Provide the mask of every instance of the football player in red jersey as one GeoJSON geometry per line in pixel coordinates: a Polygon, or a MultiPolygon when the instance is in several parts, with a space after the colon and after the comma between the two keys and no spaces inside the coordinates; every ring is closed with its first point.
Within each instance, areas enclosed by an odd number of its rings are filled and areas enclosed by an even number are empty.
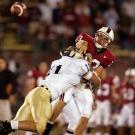
{"type": "MultiPolygon", "coordinates": [[[[90,35],[86,33],[82,33],[76,38],[76,42],[79,42],[80,40],[85,41],[89,44],[88,45],[87,47],[86,44],[82,45],[83,44],[76,44],[76,47],[74,48],[79,49],[77,50],[85,53],[85,52],[89,53],[92,57],[92,66],[98,76],[100,76],[104,69],[105,68],[109,67],[114,61],[115,60],[115,56],[113,54],[108,48],[109,44],[111,44],[113,42],[114,38],[114,33],[112,29],[107,27],[103,27],[98,30],[97,31],[94,38],[90,36],[90,35]]],[[[52,126],[51,121],[52,123],[54,122],[61,111],[66,104],[61,100],[59,100],[56,105],[54,111],[54,112],[50,120],[50,123],[48,123],[47,128],[49,130],[46,130],[45,135],[48,135],[52,126]]],[[[83,125],[87,125],[87,122],[88,120],[84,118],[85,119],[81,119],[81,122],[84,122],[78,124],[74,133],[76,133],[76,129],[77,130],[81,129],[80,133],[83,130],[80,128],[78,127],[86,127],[83,125]]],[[[78,130],[77,132],[79,132],[78,130]]]]}
{"type": "Polygon", "coordinates": [[[119,127],[119,131],[118,134],[121,135],[125,135],[125,129],[124,131],[125,127],[126,127],[130,129],[130,135],[134,135],[135,133],[135,69],[133,68],[129,69],[125,72],[125,81],[122,85],[120,91],[120,93],[122,96],[123,103],[121,104],[123,104],[119,114],[117,126],[119,127]]]}
{"type": "Polygon", "coordinates": [[[82,50],[86,51],[92,55],[93,60],[93,64],[94,68],[97,68],[99,72],[99,75],[103,69],[103,68],[107,68],[108,67],[114,62],[115,58],[115,57],[112,52],[108,49],[108,47],[112,42],[114,39],[114,33],[112,29],[107,27],[103,27],[96,32],[98,33],[96,33],[94,38],[90,36],[90,35],[86,33],[82,33],[77,37],[76,42],[78,42],[80,40],[84,40],[88,42],[88,46],[87,50],[82,46],[77,46],[78,49],[82,48],[82,50]]]}
{"type": "Polygon", "coordinates": [[[96,128],[96,130],[95,135],[102,135],[100,134],[104,133],[104,135],[110,135],[111,129],[111,120],[110,122],[111,118],[111,98],[113,93],[112,92],[112,88],[114,77],[108,77],[106,76],[103,80],[100,88],[97,90],[96,95],[97,110],[94,113],[95,121],[94,121],[96,128]]]}

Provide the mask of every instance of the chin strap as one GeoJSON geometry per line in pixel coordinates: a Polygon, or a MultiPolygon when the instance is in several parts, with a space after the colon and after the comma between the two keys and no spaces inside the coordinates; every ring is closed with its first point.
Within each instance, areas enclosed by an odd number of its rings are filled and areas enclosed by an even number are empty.
{"type": "Polygon", "coordinates": [[[105,48],[104,47],[97,43],[95,43],[96,48],[101,49],[105,48]]]}

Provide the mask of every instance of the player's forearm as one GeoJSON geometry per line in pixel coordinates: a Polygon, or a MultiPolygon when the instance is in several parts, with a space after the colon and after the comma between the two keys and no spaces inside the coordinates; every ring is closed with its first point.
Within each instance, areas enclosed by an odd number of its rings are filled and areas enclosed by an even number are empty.
{"type": "Polygon", "coordinates": [[[20,121],[18,127],[19,130],[25,130],[26,132],[26,130],[37,133],[37,130],[36,123],[28,121],[20,121]]]}
{"type": "Polygon", "coordinates": [[[82,135],[83,133],[83,132],[87,126],[89,119],[85,117],[81,117],[79,122],[75,130],[74,135],[82,135]]]}
{"type": "Polygon", "coordinates": [[[95,70],[94,68],[94,72],[98,75],[97,76],[101,77],[102,74],[104,70],[105,69],[101,66],[97,67],[95,70]]]}
{"type": "Polygon", "coordinates": [[[92,82],[94,85],[94,87],[98,87],[97,88],[101,85],[101,81],[100,77],[95,73],[97,72],[92,71],[94,72],[90,71],[88,73],[83,76],[83,78],[87,80],[88,81],[92,82]]]}
{"type": "Polygon", "coordinates": [[[93,73],[93,74],[91,78],[91,80],[94,84],[95,86],[99,87],[101,84],[101,80],[99,76],[94,72],[93,73]]]}
{"type": "Polygon", "coordinates": [[[96,89],[98,89],[100,87],[101,83],[101,77],[104,70],[102,66],[100,66],[94,70],[93,73],[91,80],[93,82],[95,90],[96,89]]]}

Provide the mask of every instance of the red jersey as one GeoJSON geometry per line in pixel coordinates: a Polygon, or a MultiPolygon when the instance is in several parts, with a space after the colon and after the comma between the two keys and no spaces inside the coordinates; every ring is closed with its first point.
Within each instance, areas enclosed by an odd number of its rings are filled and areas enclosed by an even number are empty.
{"type": "Polygon", "coordinates": [[[88,42],[88,46],[87,53],[90,53],[92,55],[93,59],[93,65],[94,67],[98,67],[100,65],[105,68],[109,67],[114,61],[115,59],[115,57],[112,52],[108,49],[103,49],[102,51],[98,52],[94,42],[94,38],[89,35],[86,33],[82,33],[76,38],[76,42],[80,40],[84,40],[88,42]]]}
{"type": "Polygon", "coordinates": [[[123,103],[126,103],[135,102],[135,84],[131,84],[125,83],[125,85],[121,88],[121,92],[123,99],[123,103]]]}
{"type": "Polygon", "coordinates": [[[30,70],[28,73],[28,76],[33,77],[36,79],[38,79],[38,77],[43,76],[40,72],[40,71],[36,69],[32,69],[34,70],[30,70]]]}
{"type": "Polygon", "coordinates": [[[38,87],[40,83],[40,79],[41,80],[45,79],[46,75],[46,74],[47,73],[43,74],[37,69],[32,69],[34,70],[30,70],[28,73],[28,76],[31,77],[35,78],[36,82],[36,84],[38,87]]]}
{"type": "Polygon", "coordinates": [[[110,77],[106,78],[102,83],[101,88],[97,91],[96,95],[96,99],[100,101],[110,100],[111,94],[111,88],[112,82],[112,78],[108,78],[110,77]]]}

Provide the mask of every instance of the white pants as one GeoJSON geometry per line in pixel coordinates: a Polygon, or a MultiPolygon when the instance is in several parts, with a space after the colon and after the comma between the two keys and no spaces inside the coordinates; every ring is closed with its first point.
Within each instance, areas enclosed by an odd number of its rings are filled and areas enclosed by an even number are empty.
{"type": "Polygon", "coordinates": [[[6,100],[0,99],[0,120],[11,120],[12,117],[11,108],[9,100],[6,100]]]}
{"type": "Polygon", "coordinates": [[[69,123],[68,125],[68,129],[72,131],[74,131],[76,127],[79,122],[80,118],[83,117],[90,118],[90,117],[92,113],[93,98],[92,93],[89,89],[85,89],[81,90],[74,90],[74,92],[70,101],[64,108],[62,114],[63,112],[63,115],[68,122],[69,123]]]}
{"type": "Polygon", "coordinates": [[[81,109],[80,111],[79,107],[74,98],[72,98],[70,102],[65,106],[62,112],[63,115],[66,120],[67,122],[68,120],[68,129],[72,130],[73,132],[76,127],[79,120],[81,116],[81,109]]]}
{"type": "MultiPolygon", "coordinates": [[[[62,112],[59,118],[59,120],[61,120],[67,123],[68,123],[68,129],[72,131],[74,131],[81,117],[85,117],[90,118],[90,117],[92,113],[93,98],[92,93],[89,89],[85,89],[81,90],[77,88],[78,89],[72,89],[74,90],[66,93],[64,94],[66,94],[63,100],[67,103],[62,112]],[[73,92],[72,94],[69,92],[73,92]]],[[[52,102],[52,107],[57,101],[57,100],[52,102]]]]}
{"type": "Polygon", "coordinates": [[[106,126],[110,124],[111,110],[110,105],[110,101],[108,100],[106,100],[102,102],[101,101],[97,101],[97,108],[94,113],[93,117],[96,117],[92,119],[96,120],[95,121],[95,123],[94,121],[95,125],[102,125],[106,126]]]}
{"type": "Polygon", "coordinates": [[[135,117],[134,112],[135,108],[134,103],[127,103],[129,104],[125,104],[122,108],[120,113],[118,117],[117,126],[119,127],[124,126],[128,125],[127,126],[131,127],[135,126],[135,117]]]}

